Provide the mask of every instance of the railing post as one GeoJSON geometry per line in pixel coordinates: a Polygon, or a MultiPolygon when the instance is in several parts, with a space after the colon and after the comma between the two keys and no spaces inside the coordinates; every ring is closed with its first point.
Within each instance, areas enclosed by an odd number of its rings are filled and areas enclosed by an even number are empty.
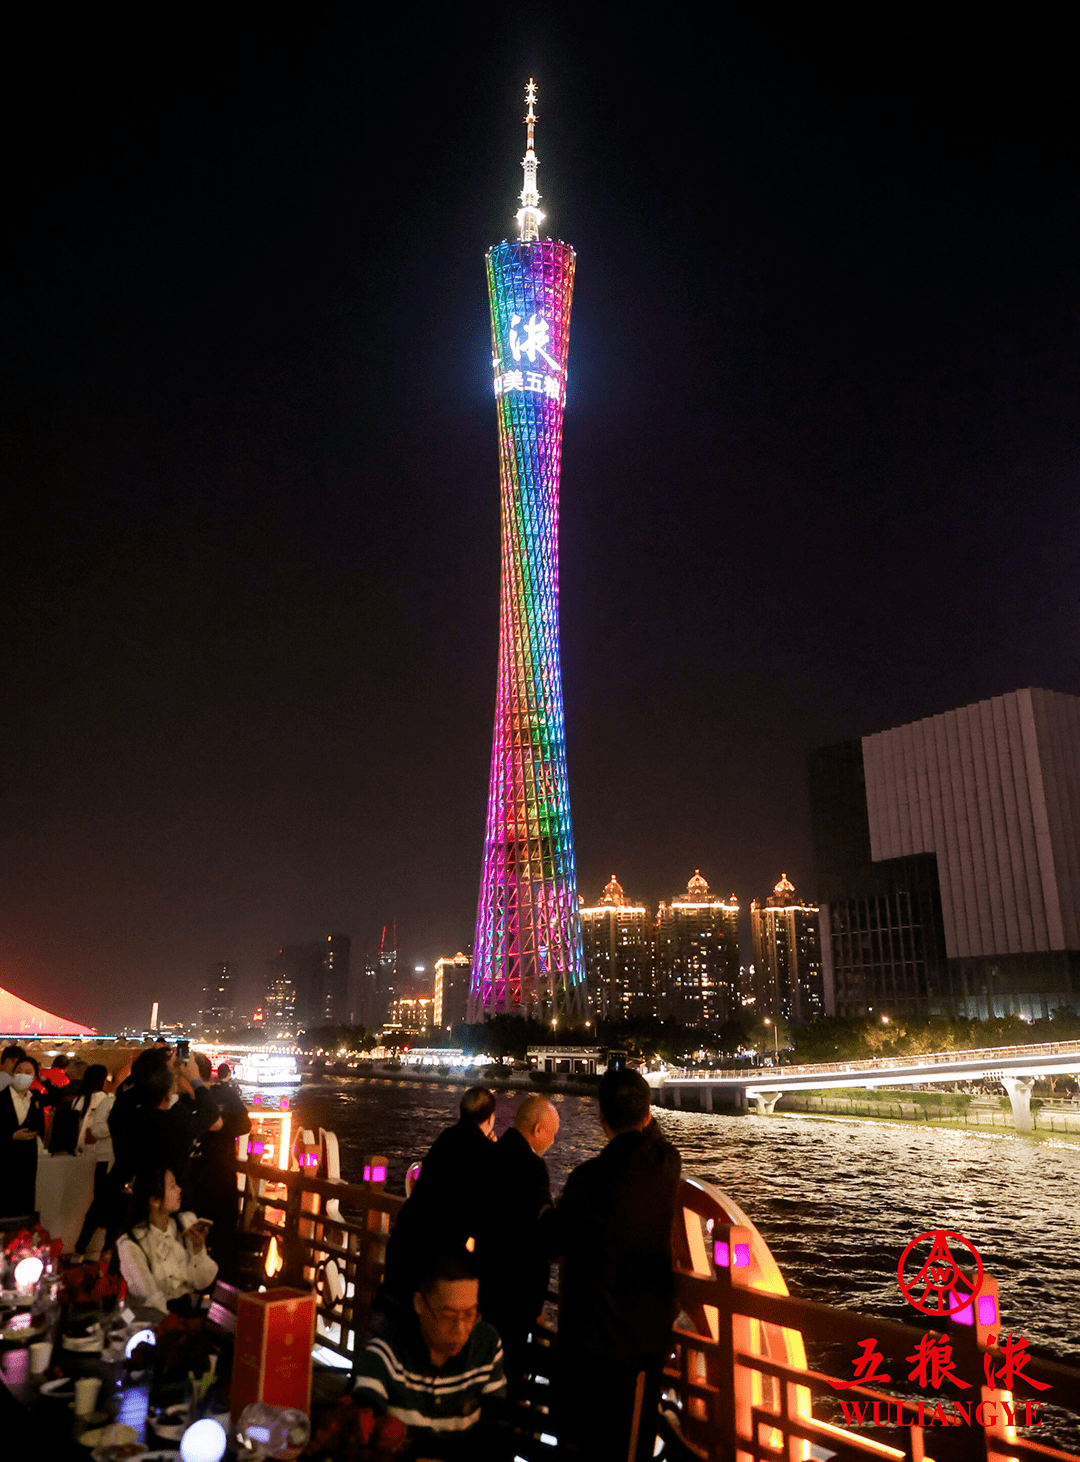
{"type": "Polygon", "coordinates": [[[295,1181],[288,1184],[283,1229],[279,1243],[282,1259],[281,1282],[287,1286],[297,1288],[311,1288],[311,1281],[307,1278],[306,1269],[307,1252],[300,1241],[300,1224],[303,1207],[304,1192],[298,1173],[295,1181]]]}

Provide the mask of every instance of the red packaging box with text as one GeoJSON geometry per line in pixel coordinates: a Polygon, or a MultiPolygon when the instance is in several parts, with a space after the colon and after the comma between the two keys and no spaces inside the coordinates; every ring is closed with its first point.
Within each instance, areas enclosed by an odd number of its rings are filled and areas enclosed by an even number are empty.
{"type": "Polygon", "coordinates": [[[239,1294],[230,1411],[235,1422],[246,1405],[258,1400],[284,1407],[294,1407],[310,1415],[312,1356],[315,1327],[315,1295],[309,1291],[281,1287],[258,1293],[239,1294]]]}

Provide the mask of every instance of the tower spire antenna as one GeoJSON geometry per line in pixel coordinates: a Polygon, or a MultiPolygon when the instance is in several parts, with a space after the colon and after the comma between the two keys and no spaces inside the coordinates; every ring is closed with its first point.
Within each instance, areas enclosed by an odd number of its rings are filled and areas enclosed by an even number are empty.
{"type": "Polygon", "coordinates": [[[538,207],[540,195],[537,190],[538,159],[535,152],[534,130],[537,117],[535,109],[539,89],[531,77],[525,88],[526,114],[524,120],[527,131],[525,156],[523,160],[524,184],[520,197],[522,206],[516,216],[520,240],[525,241],[537,241],[539,237],[539,225],[544,216],[538,207]]]}

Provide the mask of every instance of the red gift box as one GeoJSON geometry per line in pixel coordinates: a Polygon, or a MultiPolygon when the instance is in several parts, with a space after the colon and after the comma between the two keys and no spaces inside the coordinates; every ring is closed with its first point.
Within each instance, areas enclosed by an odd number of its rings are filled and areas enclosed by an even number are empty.
{"type": "Polygon", "coordinates": [[[301,1289],[279,1288],[257,1293],[239,1293],[231,1393],[231,1412],[235,1423],[245,1406],[259,1400],[275,1405],[296,1408],[310,1415],[312,1356],[316,1317],[314,1293],[301,1289]]]}

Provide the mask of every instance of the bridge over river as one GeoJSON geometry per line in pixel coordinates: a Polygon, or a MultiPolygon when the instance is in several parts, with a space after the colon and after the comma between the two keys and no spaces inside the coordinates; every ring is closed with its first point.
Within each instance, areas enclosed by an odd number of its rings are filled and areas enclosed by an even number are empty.
{"type": "Polygon", "coordinates": [[[648,1076],[661,1105],[677,1108],[688,1106],[707,1111],[746,1112],[748,1102],[753,1101],[758,1112],[771,1112],[784,1092],[848,1088],[907,1087],[984,1080],[998,1081],[1010,1098],[1016,1130],[1033,1131],[1030,1097],[1035,1078],[1056,1075],[1080,1075],[1080,1040],[1049,1043],[791,1066],[757,1067],[722,1072],[658,1073],[648,1076]]]}

